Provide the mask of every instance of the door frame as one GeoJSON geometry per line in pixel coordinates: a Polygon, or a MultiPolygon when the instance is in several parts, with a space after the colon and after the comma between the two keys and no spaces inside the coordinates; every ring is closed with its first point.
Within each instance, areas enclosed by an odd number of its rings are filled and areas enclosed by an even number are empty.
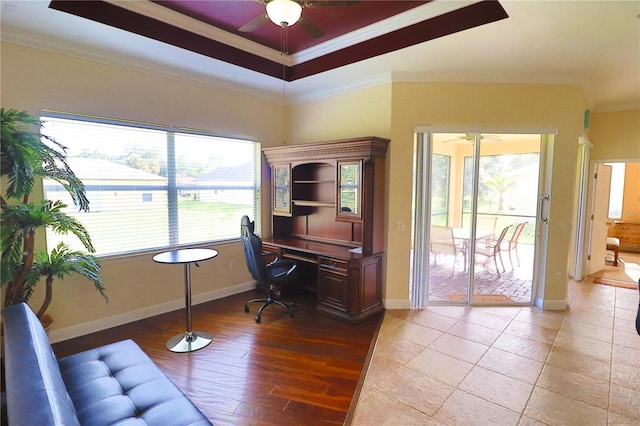
{"type": "Polygon", "coordinates": [[[589,162],[588,172],[586,178],[581,181],[580,193],[583,193],[587,195],[584,200],[583,215],[578,217],[578,223],[584,223],[582,227],[577,227],[575,236],[576,240],[576,252],[574,255],[575,271],[574,280],[581,281],[587,278],[587,268],[588,270],[587,258],[589,254],[589,248],[592,244],[591,237],[591,228],[589,219],[593,213],[592,196],[593,198],[593,179],[590,178],[593,170],[595,170],[595,165],[601,163],[636,163],[640,162],[640,157],[635,158],[625,158],[591,159],[589,162]]]}
{"type": "Polygon", "coordinates": [[[578,142],[580,146],[578,161],[578,178],[576,222],[576,231],[574,236],[574,249],[575,251],[573,273],[573,279],[580,282],[585,276],[587,269],[587,261],[589,241],[584,238],[585,232],[588,227],[587,218],[590,217],[590,210],[588,203],[590,196],[588,192],[590,185],[590,152],[593,146],[587,135],[580,136],[578,142]]]}
{"type": "Polygon", "coordinates": [[[592,181],[591,204],[590,202],[591,214],[589,217],[589,239],[587,259],[587,274],[592,275],[600,271],[605,268],[606,246],[606,239],[608,232],[608,217],[611,181],[611,174],[612,166],[607,166],[601,162],[595,162],[591,171],[590,180],[592,181]],[[606,196],[607,206],[607,214],[605,218],[601,220],[602,206],[598,201],[604,202],[601,198],[606,196]],[[594,267],[600,267],[595,271],[594,267]],[[604,223],[599,222],[604,219],[604,223]]]}
{"type": "MultiPolygon", "coordinates": [[[[424,243],[427,236],[425,218],[430,215],[429,197],[424,188],[430,188],[430,182],[428,170],[432,149],[430,135],[434,133],[511,134],[541,134],[539,182],[540,199],[536,233],[536,248],[532,287],[532,297],[531,304],[541,307],[540,291],[544,292],[544,282],[538,279],[546,275],[546,261],[548,230],[548,218],[550,209],[553,149],[553,137],[558,133],[556,128],[529,128],[521,127],[515,128],[464,126],[414,126],[414,140],[417,156],[414,162],[414,184],[412,222],[413,243],[412,270],[410,286],[410,302],[412,308],[420,308],[428,305],[427,294],[422,284],[428,272],[428,253],[423,253],[424,243]]],[[[470,297],[467,303],[471,304],[470,297]]]]}

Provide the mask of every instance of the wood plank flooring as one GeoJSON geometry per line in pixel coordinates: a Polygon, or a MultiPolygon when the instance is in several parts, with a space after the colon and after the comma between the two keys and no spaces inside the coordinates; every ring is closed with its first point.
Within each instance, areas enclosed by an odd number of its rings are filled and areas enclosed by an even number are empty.
{"type": "Polygon", "coordinates": [[[263,310],[262,323],[258,324],[253,320],[260,304],[251,304],[251,313],[245,313],[242,308],[247,300],[262,296],[257,292],[251,291],[194,306],[192,310],[193,329],[209,332],[213,337],[212,343],[204,349],[190,353],[171,353],[165,346],[167,340],[177,334],[185,331],[186,321],[184,309],[62,342],[53,345],[56,356],[61,357],[123,339],[132,338],[201,410],[215,425],[331,425],[347,423],[352,415],[351,403],[357,399],[380,325],[382,313],[358,325],[349,325],[316,313],[313,294],[298,294],[294,318],[290,318],[284,308],[273,305],[263,310]]]}

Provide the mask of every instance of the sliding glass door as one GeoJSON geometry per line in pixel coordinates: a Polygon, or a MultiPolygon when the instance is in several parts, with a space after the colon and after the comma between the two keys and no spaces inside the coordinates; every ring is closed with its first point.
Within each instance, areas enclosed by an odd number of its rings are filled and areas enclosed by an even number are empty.
{"type": "Polygon", "coordinates": [[[414,256],[412,284],[412,305],[417,306],[433,303],[512,304],[531,304],[533,295],[536,237],[542,138],[540,134],[494,134],[434,132],[418,135],[416,146],[416,167],[414,243],[414,256]]]}

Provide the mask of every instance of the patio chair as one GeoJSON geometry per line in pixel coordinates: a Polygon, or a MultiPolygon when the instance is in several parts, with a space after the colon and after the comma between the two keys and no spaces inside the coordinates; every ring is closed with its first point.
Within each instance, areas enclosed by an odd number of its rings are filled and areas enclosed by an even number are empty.
{"type": "Polygon", "coordinates": [[[497,221],[497,216],[484,216],[478,215],[476,221],[476,228],[482,230],[495,231],[495,229],[497,221]]]}
{"type": "Polygon", "coordinates": [[[520,266],[520,262],[517,249],[519,239],[522,232],[524,228],[528,222],[524,222],[517,224],[513,233],[508,241],[503,241],[499,248],[500,252],[500,259],[503,264],[502,252],[508,252],[509,257],[509,261],[511,265],[512,270],[514,269],[514,265],[512,259],[511,252],[514,251],[519,266],[520,266]]]}
{"type": "MultiPolygon", "coordinates": [[[[453,255],[453,261],[452,276],[455,270],[455,262],[458,254],[462,253],[464,257],[466,266],[466,247],[460,244],[457,244],[453,235],[453,229],[449,227],[435,226],[431,226],[430,239],[430,249],[431,253],[438,254],[453,255]]],[[[434,263],[436,259],[434,255],[434,263]]]]}
{"type": "MultiPolygon", "coordinates": [[[[502,243],[507,233],[512,225],[507,225],[501,232],[499,236],[496,241],[488,244],[476,244],[476,248],[475,252],[476,256],[478,255],[485,256],[484,264],[487,264],[490,258],[493,258],[495,264],[498,277],[500,277],[500,271],[498,267],[497,258],[499,257],[500,249],[502,243]]],[[[501,257],[500,260],[504,272],[506,270],[503,262],[501,257]]]]}
{"type": "MultiPolygon", "coordinates": [[[[497,223],[497,216],[486,216],[478,215],[476,219],[476,231],[494,231],[497,223]]],[[[492,243],[495,239],[495,235],[493,234],[489,236],[482,238],[481,241],[487,243],[492,243]]]]}

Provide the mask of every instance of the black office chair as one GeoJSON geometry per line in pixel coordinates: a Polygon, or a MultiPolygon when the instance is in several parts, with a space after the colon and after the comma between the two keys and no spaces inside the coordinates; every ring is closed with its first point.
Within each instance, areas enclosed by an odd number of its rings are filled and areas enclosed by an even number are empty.
{"type": "Polygon", "coordinates": [[[262,251],[262,242],[260,238],[254,234],[254,224],[246,215],[241,218],[241,239],[248,269],[252,276],[257,281],[258,285],[268,289],[268,293],[266,298],[253,299],[247,302],[244,307],[245,312],[249,312],[249,303],[257,302],[264,303],[259,309],[255,321],[260,324],[262,311],[270,304],[277,304],[288,309],[290,318],[294,316],[293,306],[295,306],[295,301],[290,305],[282,301],[278,298],[281,286],[293,281],[296,278],[294,273],[297,265],[294,260],[279,260],[275,254],[262,251]],[[271,262],[267,262],[268,257],[275,258],[271,262]]]}

